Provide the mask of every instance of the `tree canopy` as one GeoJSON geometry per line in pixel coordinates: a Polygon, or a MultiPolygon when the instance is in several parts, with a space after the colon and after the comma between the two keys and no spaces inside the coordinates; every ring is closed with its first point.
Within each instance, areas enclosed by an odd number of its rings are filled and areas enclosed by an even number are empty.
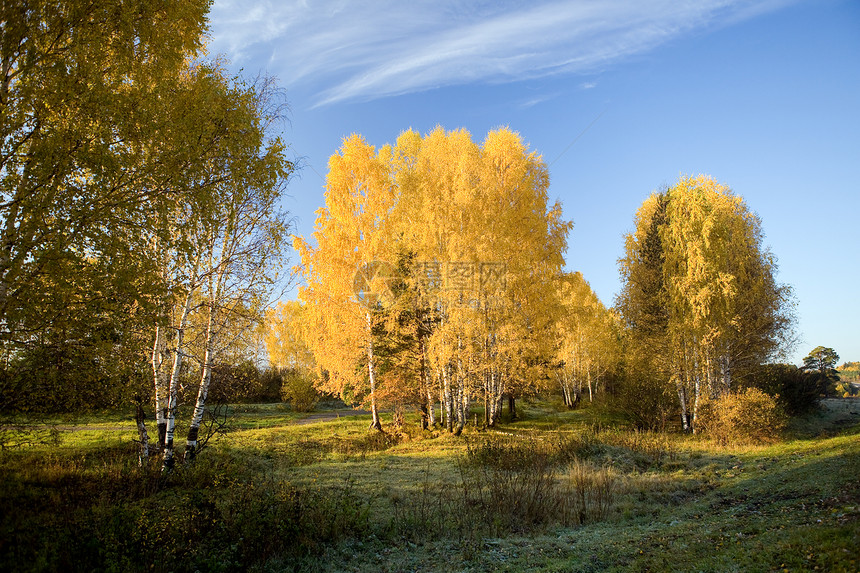
{"type": "Polygon", "coordinates": [[[471,398],[484,395],[490,424],[497,419],[502,394],[533,386],[549,362],[553,321],[558,305],[552,285],[560,272],[569,224],[561,219],[560,205],[548,205],[546,168],[538,156],[527,149],[518,135],[506,129],[491,132],[479,147],[465,131],[446,132],[440,128],[424,136],[408,130],[392,145],[376,150],[357,135],[346,139],[339,153],[332,157],[326,188],[326,206],[319,210],[314,235],[316,246],[301,238],[296,240],[306,284],[299,296],[307,305],[308,343],[327,375],[324,389],[355,397],[367,396],[374,408],[378,393],[403,396],[395,387],[411,387],[409,394],[431,416],[432,402],[438,397],[449,429],[465,424],[471,398]],[[357,275],[365,284],[369,268],[374,279],[387,283],[369,290],[392,293],[389,300],[363,298],[355,288],[357,275]]]}

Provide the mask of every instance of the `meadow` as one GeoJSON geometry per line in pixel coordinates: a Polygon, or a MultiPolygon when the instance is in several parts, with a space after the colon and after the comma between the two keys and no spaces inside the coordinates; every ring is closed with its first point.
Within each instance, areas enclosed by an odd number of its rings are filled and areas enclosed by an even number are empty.
{"type": "Polygon", "coordinates": [[[719,445],[700,436],[635,431],[601,407],[568,410],[553,400],[534,400],[521,404],[519,419],[488,430],[469,425],[459,438],[438,430],[421,430],[411,415],[399,429],[383,414],[384,434],[368,430],[369,416],[333,409],[322,419],[294,412],[281,404],[235,405],[230,409],[228,430],[207,447],[193,465],[164,475],[157,466],[138,468],[132,416],[114,413],[54,419],[54,440],[0,451],[0,570],[31,571],[82,570],[119,571],[590,571],[859,571],[860,559],[860,400],[825,400],[819,412],[792,421],[785,435],[770,445],[719,445]]]}

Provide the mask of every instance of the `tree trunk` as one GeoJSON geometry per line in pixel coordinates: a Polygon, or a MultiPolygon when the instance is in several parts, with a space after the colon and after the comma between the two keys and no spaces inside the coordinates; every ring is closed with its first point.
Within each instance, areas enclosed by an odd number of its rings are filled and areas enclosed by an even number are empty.
{"type": "Polygon", "coordinates": [[[681,417],[683,432],[690,432],[690,419],[688,411],[686,391],[684,384],[681,380],[676,380],[676,385],[681,411],[681,417]]]}
{"type": "Polygon", "coordinates": [[[700,401],[701,386],[699,373],[696,373],[694,380],[694,396],[693,403],[692,420],[691,425],[693,433],[697,433],[698,409],[700,401]]]}
{"type": "Polygon", "coordinates": [[[430,427],[435,427],[436,423],[435,408],[435,398],[432,389],[428,386],[426,394],[427,407],[428,411],[428,422],[430,427]]]}
{"type": "Polygon", "coordinates": [[[381,431],[382,427],[379,415],[376,393],[375,368],[372,329],[372,321],[370,312],[368,309],[366,316],[368,336],[367,350],[371,405],[372,420],[369,428],[381,431]]]}
{"type": "Polygon", "coordinates": [[[166,426],[163,463],[163,471],[171,471],[175,463],[174,454],[174,434],[178,395],[179,380],[181,371],[184,348],[184,337],[188,319],[191,309],[193,293],[195,289],[191,287],[185,298],[176,334],[176,347],[174,353],[174,360],[169,383],[168,400],[166,411],[166,426]]]}
{"type": "MultiPolygon", "coordinates": [[[[465,376],[462,359],[459,356],[458,352],[456,375],[457,388],[456,391],[455,406],[457,422],[455,431],[455,435],[459,436],[464,428],[466,421],[468,402],[468,397],[465,385],[465,376]]],[[[462,350],[462,343],[458,338],[458,351],[462,350]]]]}
{"type": "Polygon", "coordinates": [[[732,383],[732,360],[730,355],[727,353],[722,354],[720,359],[721,375],[723,390],[726,394],[731,391],[732,383]]]}
{"type": "Polygon", "coordinates": [[[586,376],[588,388],[589,396],[589,402],[593,404],[593,391],[591,371],[591,364],[589,364],[586,369],[586,376]]]}
{"type": "Polygon", "coordinates": [[[498,419],[498,412],[497,403],[498,405],[495,389],[494,391],[496,373],[494,368],[491,368],[488,374],[488,383],[490,390],[487,397],[489,413],[487,423],[488,427],[494,427],[498,419]]]}
{"type": "Polygon", "coordinates": [[[135,418],[138,430],[139,438],[139,466],[142,467],[148,463],[149,459],[149,439],[145,421],[145,416],[140,399],[137,404],[135,418]]]}
{"type": "Polygon", "coordinates": [[[421,428],[425,430],[434,424],[433,404],[432,397],[429,386],[429,382],[427,373],[426,352],[426,347],[422,322],[418,322],[417,327],[417,335],[420,355],[419,360],[419,383],[421,395],[421,428]]]}
{"type": "Polygon", "coordinates": [[[164,393],[163,367],[166,352],[165,350],[164,329],[156,325],[155,341],[153,345],[153,349],[151,362],[153,370],[153,374],[155,394],[155,408],[159,450],[163,450],[166,437],[167,415],[167,406],[164,400],[163,391],[164,393]]]}
{"type": "Polygon", "coordinates": [[[563,402],[566,407],[571,408],[572,404],[572,401],[570,397],[570,392],[568,388],[567,383],[562,376],[559,380],[563,398],[563,402]]]}
{"type": "Polygon", "coordinates": [[[493,398],[494,402],[493,406],[494,412],[493,421],[493,425],[497,424],[502,414],[503,394],[504,384],[502,372],[493,369],[494,390],[495,394],[493,398]]]}
{"type": "Polygon", "coordinates": [[[454,414],[453,399],[450,376],[450,369],[449,365],[444,365],[442,368],[443,394],[444,407],[445,411],[445,426],[448,432],[453,432],[453,416],[454,414]]]}
{"type": "Polygon", "coordinates": [[[484,426],[489,428],[490,424],[490,383],[491,385],[490,377],[490,373],[486,371],[484,373],[484,426]]]}
{"type": "Polygon", "coordinates": [[[214,329],[214,308],[210,302],[203,365],[197,397],[186,441],[184,456],[185,464],[193,461],[198,451],[198,445],[199,429],[203,418],[208,391],[211,381],[212,368],[214,359],[215,336],[214,329]]]}
{"type": "Polygon", "coordinates": [[[508,394],[508,406],[511,420],[513,421],[517,419],[516,407],[515,398],[512,394],[508,394]]]}

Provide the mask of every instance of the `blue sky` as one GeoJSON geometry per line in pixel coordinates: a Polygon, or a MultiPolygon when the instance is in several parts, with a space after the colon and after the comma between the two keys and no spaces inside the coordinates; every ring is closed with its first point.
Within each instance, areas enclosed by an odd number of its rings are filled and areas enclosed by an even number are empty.
{"type": "Polygon", "coordinates": [[[231,70],[251,78],[260,72],[277,77],[292,108],[281,135],[303,167],[291,183],[284,207],[297,218],[298,234],[310,235],[316,209],[323,205],[323,183],[327,162],[346,136],[358,132],[375,146],[393,142],[404,129],[465,128],[480,142],[489,130],[502,126],[513,128],[550,166],[550,197],[561,200],[566,218],[575,222],[566,258],[569,269],[581,271],[603,302],[610,306],[620,286],[616,261],[623,253],[623,234],[631,230],[636,209],[652,191],[675,182],[683,175],[708,174],[735,190],[762,219],[767,243],[780,261],[779,280],[795,288],[800,343],[788,359],[797,363],[816,345],[832,346],[843,360],[860,360],[860,2],[853,0],[665,0],[477,1],[215,0],[211,14],[209,52],[226,55],[231,70]]]}

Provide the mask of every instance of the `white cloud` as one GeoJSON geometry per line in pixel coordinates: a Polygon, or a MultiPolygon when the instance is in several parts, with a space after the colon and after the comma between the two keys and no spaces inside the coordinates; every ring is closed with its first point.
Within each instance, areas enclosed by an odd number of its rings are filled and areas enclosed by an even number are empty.
{"type": "Polygon", "coordinates": [[[503,82],[562,73],[581,73],[598,69],[620,59],[646,51],[690,31],[730,24],[784,6],[789,0],[604,0],[537,1],[524,8],[521,2],[471,2],[467,0],[423,0],[415,2],[384,0],[346,1],[215,0],[211,16],[211,51],[226,54],[237,66],[266,67],[288,87],[301,84],[317,93],[316,106],[347,100],[370,99],[471,82],[503,82]]]}

